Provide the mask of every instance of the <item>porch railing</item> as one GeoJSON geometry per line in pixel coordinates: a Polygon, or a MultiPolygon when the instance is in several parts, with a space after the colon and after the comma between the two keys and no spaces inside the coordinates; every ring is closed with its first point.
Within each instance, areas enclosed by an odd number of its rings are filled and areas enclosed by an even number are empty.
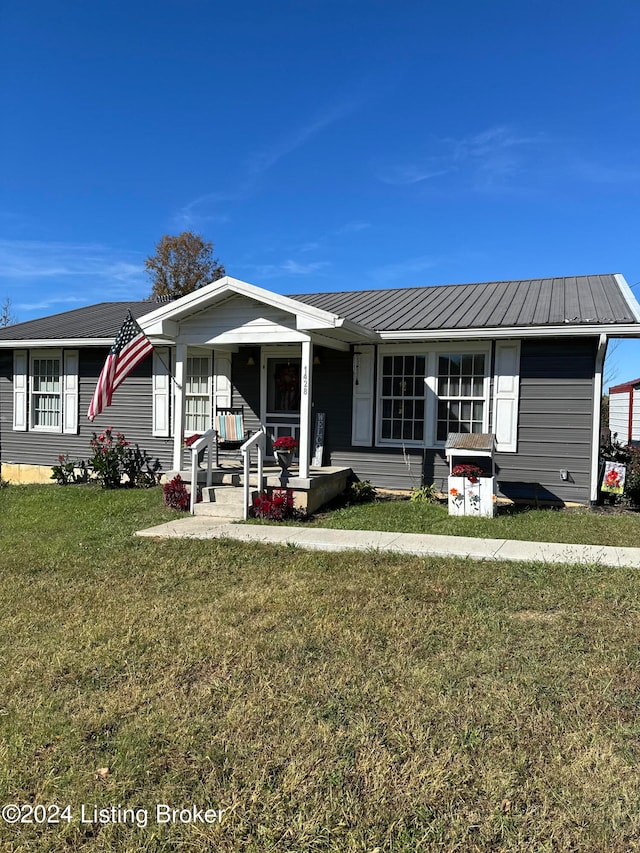
{"type": "Polygon", "coordinates": [[[266,429],[262,427],[255,433],[242,445],[241,450],[243,458],[244,476],[244,482],[243,519],[247,520],[249,512],[250,478],[250,463],[251,451],[255,447],[257,451],[257,474],[258,490],[262,492],[263,484],[263,464],[266,445],[266,429]]]}
{"type": "Polygon", "coordinates": [[[212,486],[212,472],[213,446],[216,433],[215,429],[210,429],[197,439],[191,446],[191,473],[190,496],[190,511],[193,516],[197,499],[198,477],[199,468],[198,459],[200,453],[207,448],[207,462],[206,487],[212,486]]]}

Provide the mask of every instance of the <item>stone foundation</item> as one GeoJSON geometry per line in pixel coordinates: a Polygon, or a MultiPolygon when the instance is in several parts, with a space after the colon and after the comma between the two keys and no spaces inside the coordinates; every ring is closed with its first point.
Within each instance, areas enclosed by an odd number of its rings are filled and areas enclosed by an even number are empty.
{"type": "Polygon", "coordinates": [[[34,484],[55,484],[55,480],[51,480],[52,467],[20,463],[9,463],[3,462],[0,470],[0,474],[3,479],[13,484],[19,485],[34,484]]]}

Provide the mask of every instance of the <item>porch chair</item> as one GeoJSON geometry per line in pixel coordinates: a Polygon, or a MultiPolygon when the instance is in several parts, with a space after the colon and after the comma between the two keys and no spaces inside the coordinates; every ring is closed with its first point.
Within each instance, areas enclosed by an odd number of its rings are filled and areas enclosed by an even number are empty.
{"type": "Polygon", "coordinates": [[[219,467],[219,450],[238,450],[250,436],[251,432],[245,429],[243,414],[243,407],[238,408],[218,409],[214,421],[214,428],[216,432],[216,467],[219,467]]]}

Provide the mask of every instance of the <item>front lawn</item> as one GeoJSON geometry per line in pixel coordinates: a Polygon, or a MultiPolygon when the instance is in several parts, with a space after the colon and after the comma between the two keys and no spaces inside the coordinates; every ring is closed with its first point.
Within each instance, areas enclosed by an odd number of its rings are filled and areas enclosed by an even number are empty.
{"type": "Polygon", "coordinates": [[[407,500],[393,500],[383,499],[371,503],[355,505],[318,514],[310,523],[314,526],[344,529],[415,533],[567,543],[640,547],[640,512],[624,512],[593,510],[587,508],[553,509],[501,508],[495,518],[449,516],[446,505],[438,504],[412,503],[407,500]]]}
{"type": "Polygon", "coordinates": [[[0,634],[0,802],[70,806],[69,819],[53,825],[0,823],[0,849],[11,853],[179,851],[330,851],[334,853],[452,851],[628,851],[640,836],[640,607],[640,575],[632,570],[345,553],[323,553],[218,540],[150,540],[133,538],[133,531],[174,516],[161,506],[161,492],[104,492],[97,488],[44,486],[1,489],[0,634]],[[156,822],[157,803],[177,809],[224,809],[221,824],[156,822]],[[93,820],[95,806],[125,820],[93,820]]]}

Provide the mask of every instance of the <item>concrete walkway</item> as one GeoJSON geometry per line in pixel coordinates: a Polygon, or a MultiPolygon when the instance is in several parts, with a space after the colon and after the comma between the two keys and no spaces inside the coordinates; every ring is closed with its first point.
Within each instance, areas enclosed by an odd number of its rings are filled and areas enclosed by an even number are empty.
{"type": "Polygon", "coordinates": [[[413,534],[319,528],[236,524],[230,519],[189,516],[138,532],[138,536],[162,538],[231,539],[239,541],[292,545],[300,548],[329,551],[359,550],[364,552],[382,551],[422,556],[448,556],[486,560],[536,561],[547,563],[594,564],[608,566],[640,567],[640,548],[563,544],[497,539],[482,539],[425,534],[413,534]]]}

